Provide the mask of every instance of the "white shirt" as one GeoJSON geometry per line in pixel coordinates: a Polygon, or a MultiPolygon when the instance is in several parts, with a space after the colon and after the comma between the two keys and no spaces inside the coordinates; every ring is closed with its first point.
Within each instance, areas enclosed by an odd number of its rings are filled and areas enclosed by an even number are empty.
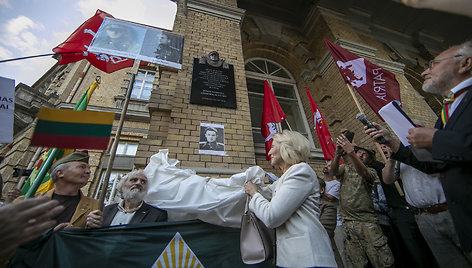
{"type": "Polygon", "coordinates": [[[118,205],[118,210],[113,219],[110,225],[110,226],[121,225],[125,225],[129,223],[136,212],[136,211],[140,209],[143,203],[143,202],[137,207],[133,209],[128,210],[124,209],[123,204],[124,206],[124,200],[122,200],[118,205]]]}
{"type": "Polygon", "coordinates": [[[326,193],[331,195],[338,199],[336,200],[337,212],[337,226],[341,226],[342,224],[342,220],[340,215],[339,212],[338,201],[339,203],[339,195],[340,183],[338,180],[334,179],[330,181],[325,181],[326,185],[325,190],[326,193]]]}
{"type": "Polygon", "coordinates": [[[330,181],[325,181],[326,185],[325,190],[326,193],[331,195],[338,199],[339,201],[339,196],[340,182],[336,180],[332,180],[330,181]]]}
{"type": "Polygon", "coordinates": [[[400,168],[400,175],[403,181],[403,183],[406,201],[411,205],[418,208],[422,208],[427,207],[438,204],[445,203],[446,199],[441,183],[439,179],[439,174],[428,175],[414,168],[403,163],[401,163],[400,168]]]}
{"type": "MultiPolygon", "coordinates": [[[[463,93],[458,97],[454,99],[454,101],[449,108],[449,116],[453,116],[452,115],[455,110],[459,105],[467,93],[463,93]]],[[[461,89],[468,87],[472,85],[472,77],[463,81],[450,90],[454,94],[461,89]]]]}

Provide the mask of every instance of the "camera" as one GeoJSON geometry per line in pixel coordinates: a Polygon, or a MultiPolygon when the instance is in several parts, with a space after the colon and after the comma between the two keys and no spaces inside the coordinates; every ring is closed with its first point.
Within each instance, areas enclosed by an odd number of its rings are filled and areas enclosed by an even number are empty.
{"type": "Polygon", "coordinates": [[[354,133],[348,130],[345,132],[344,131],[344,135],[351,144],[352,142],[354,137],[354,133]]]}

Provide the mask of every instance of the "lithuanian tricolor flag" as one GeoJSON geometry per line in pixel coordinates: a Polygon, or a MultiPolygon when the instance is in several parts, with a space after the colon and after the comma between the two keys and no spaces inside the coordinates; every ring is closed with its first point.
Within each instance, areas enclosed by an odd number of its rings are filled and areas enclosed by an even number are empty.
{"type": "Polygon", "coordinates": [[[109,140],[115,113],[106,112],[84,111],[80,111],[56,109],[42,107],[39,112],[38,119],[30,146],[38,146],[62,148],[70,148],[91,149],[106,150],[109,140]]]}

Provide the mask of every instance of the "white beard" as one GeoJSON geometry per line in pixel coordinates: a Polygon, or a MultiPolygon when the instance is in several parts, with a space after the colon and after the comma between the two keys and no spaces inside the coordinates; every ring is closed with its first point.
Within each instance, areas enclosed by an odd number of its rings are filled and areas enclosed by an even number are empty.
{"type": "Polygon", "coordinates": [[[423,84],[422,88],[424,92],[446,96],[449,94],[444,94],[445,90],[448,92],[448,90],[452,89],[453,85],[450,81],[454,81],[454,73],[452,72],[448,69],[449,70],[444,70],[442,74],[433,78],[431,78],[428,84],[423,84]]]}
{"type": "Polygon", "coordinates": [[[122,198],[128,202],[134,204],[140,203],[144,198],[146,194],[146,191],[136,188],[131,190],[129,189],[123,189],[122,198]]]}

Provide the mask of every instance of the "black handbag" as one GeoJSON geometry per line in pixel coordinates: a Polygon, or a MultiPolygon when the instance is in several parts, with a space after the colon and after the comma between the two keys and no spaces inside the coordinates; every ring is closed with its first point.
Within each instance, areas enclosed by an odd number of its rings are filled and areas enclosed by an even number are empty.
{"type": "Polygon", "coordinates": [[[254,213],[249,210],[249,198],[248,196],[246,203],[245,211],[242,217],[241,221],[240,244],[241,257],[244,264],[257,264],[272,258],[274,254],[274,229],[266,227],[264,223],[258,219],[254,213]]]}

